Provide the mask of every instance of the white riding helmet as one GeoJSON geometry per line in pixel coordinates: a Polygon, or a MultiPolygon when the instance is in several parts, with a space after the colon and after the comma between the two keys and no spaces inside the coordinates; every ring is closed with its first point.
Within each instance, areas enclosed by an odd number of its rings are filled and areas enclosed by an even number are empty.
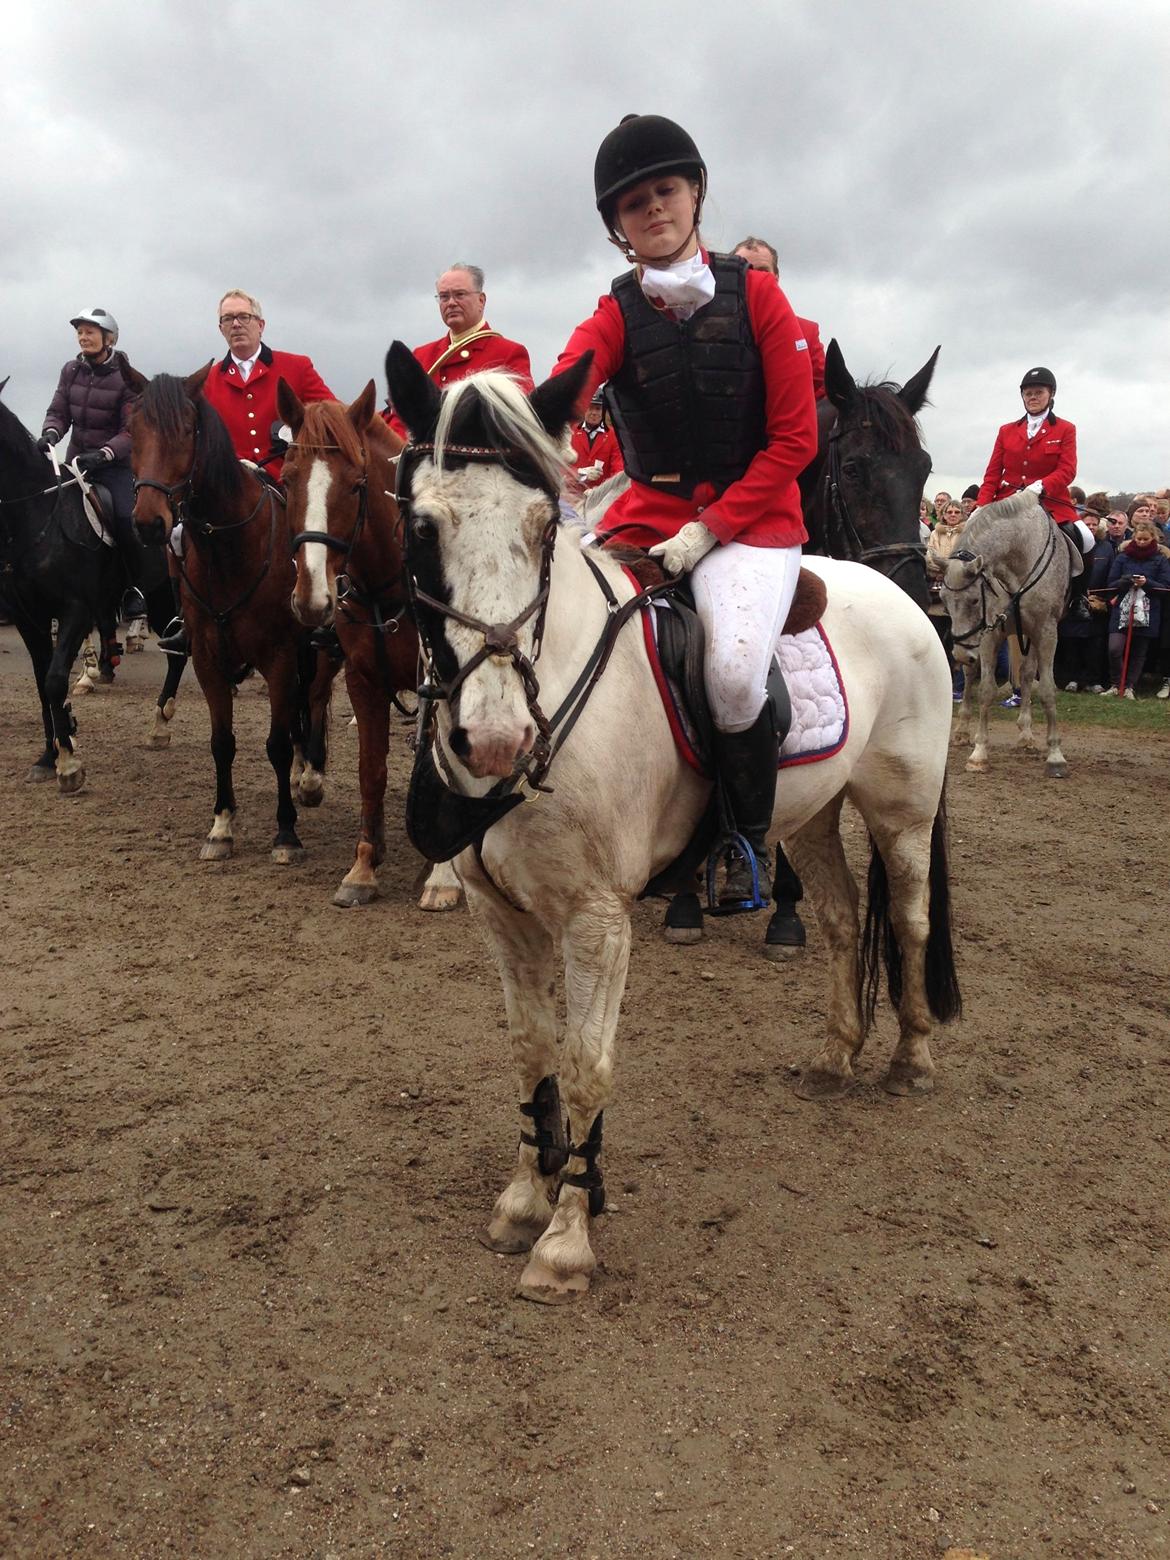
{"type": "Polygon", "coordinates": [[[119,335],[119,328],[116,320],[106,309],[96,307],[80,313],[71,319],[70,323],[75,329],[83,323],[92,324],[111,336],[111,344],[116,345],[119,335]]]}

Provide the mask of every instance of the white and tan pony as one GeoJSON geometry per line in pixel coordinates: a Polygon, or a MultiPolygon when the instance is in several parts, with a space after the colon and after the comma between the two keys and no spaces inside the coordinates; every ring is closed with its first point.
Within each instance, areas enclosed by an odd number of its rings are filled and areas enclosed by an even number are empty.
{"type": "MultiPolygon", "coordinates": [[[[437,771],[459,796],[484,797],[523,774],[551,790],[514,807],[455,860],[470,904],[485,926],[500,968],[519,1095],[522,1137],[516,1165],[481,1238],[496,1252],[532,1251],[519,1283],[521,1295],[556,1303],[587,1289],[594,1266],[589,1219],[605,1205],[600,1170],[601,1114],[612,1096],[615,1038],[631,946],[630,907],[650,878],[684,850],[708,800],[709,786],[678,755],[647,658],[638,610],[621,611],[635,593],[621,566],[558,522],[556,496],[562,472],[557,445],[588,371],[585,363],[525,395],[503,374],[482,373],[439,393],[406,348],[395,342],[386,360],[392,400],[414,436],[400,463],[399,482],[415,607],[437,704],[437,771]],[[557,1033],[557,957],[563,964],[565,1026],[557,1033]]],[[[932,1087],[931,1020],[953,1017],[960,1007],[950,939],[943,797],[952,694],[946,657],[926,616],[896,585],[863,565],[809,559],[829,590],[824,626],[841,667],[849,708],[848,740],[835,756],[781,774],[774,827],[809,890],[830,958],[825,1040],[797,1085],[802,1098],[824,1098],[847,1090],[866,1030],[883,959],[901,1031],[884,1084],[894,1093],[913,1094],[932,1087]],[[838,821],[846,797],[857,806],[873,838],[867,927],[860,933],[857,889],[844,857],[838,821]]]]}

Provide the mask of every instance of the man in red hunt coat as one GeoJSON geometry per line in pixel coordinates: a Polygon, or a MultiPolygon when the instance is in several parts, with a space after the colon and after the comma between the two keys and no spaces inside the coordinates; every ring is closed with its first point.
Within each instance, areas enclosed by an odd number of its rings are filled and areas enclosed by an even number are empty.
{"type": "Polygon", "coordinates": [[[265,324],[260,304],[253,296],[234,290],[224,295],[219,304],[219,327],[228,345],[228,354],[211,368],[202,393],[224,421],[237,456],[264,466],[271,476],[278,473],[283,455],[272,452],[272,423],[279,420],[276,404],[277,384],[282,376],[303,402],[337,399],[318,374],[309,356],[271,350],[261,339],[265,324]]]}
{"type": "MultiPolygon", "coordinates": [[[[528,352],[521,344],[505,338],[484,319],[486,300],[483,271],[479,267],[457,261],[439,277],[436,286],[436,297],[447,334],[437,340],[415,348],[414,356],[440,388],[487,369],[502,370],[516,375],[526,392],[534,388],[528,352]]],[[[406,428],[389,407],[383,414],[388,424],[404,439],[409,435],[406,428]]]]}
{"type": "MultiPolygon", "coordinates": [[[[764,271],[772,275],[779,285],[777,250],[765,240],[749,235],[735,247],[734,254],[745,261],[750,268],[764,271]]],[[[809,354],[813,375],[815,399],[820,400],[825,398],[825,354],[817,322],[797,316],[809,354]]]]}
{"type": "MultiPolygon", "coordinates": [[[[283,377],[303,402],[336,399],[307,356],[271,350],[261,339],[265,324],[261,305],[255,297],[234,289],[220,299],[218,323],[229,349],[223,359],[212,366],[202,389],[203,398],[218,412],[228,431],[236,456],[262,466],[269,475],[277,475],[283,459],[283,453],[273,450],[273,424],[280,421],[276,403],[278,381],[283,377]]],[[[160,648],[169,654],[186,655],[188,646],[179,601],[177,580],[172,572],[177,614],[159,640],[160,648]]]]}

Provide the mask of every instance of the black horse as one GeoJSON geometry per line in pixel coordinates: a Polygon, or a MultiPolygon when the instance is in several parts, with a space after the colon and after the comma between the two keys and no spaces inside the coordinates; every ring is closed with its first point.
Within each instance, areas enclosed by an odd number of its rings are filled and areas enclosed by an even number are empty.
{"type": "MultiPolygon", "coordinates": [[[[118,550],[103,544],[86,519],[80,487],[57,471],[13,412],[0,399],[0,598],[30,654],[42,711],[45,747],[29,773],[29,780],[45,781],[55,772],[62,794],[76,794],[84,785],[85,769],[75,750],[76,721],[68,701],[69,674],[84,639],[96,623],[104,646],[112,636],[127,578],[118,550]]],[[[147,563],[145,586],[150,622],[157,627],[165,623],[171,596],[161,555],[147,563]]],[[[168,687],[181,676],[181,664],[168,673],[168,687]]]]}
{"type": "MultiPolygon", "coordinates": [[[[924,486],[932,468],[931,457],[922,445],[916,417],[926,402],[940,347],[904,386],[889,382],[858,384],[850,373],[835,337],[826,350],[825,379],[826,399],[818,402],[818,453],[799,478],[804,522],[809,538],[804,551],[870,565],[901,586],[925,612],[929,604],[924,545],[920,537],[919,509],[924,486]]],[[[797,907],[804,890],[778,842],[773,887],[774,910],[765,935],[765,951],[771,958],[782,958],[804,945],[805,935],[797,907]]],[[[694,942],[702,936],[703,912],[697,893],[676,895],[666,911],[665,930],[669,942],[694,942]]]]}

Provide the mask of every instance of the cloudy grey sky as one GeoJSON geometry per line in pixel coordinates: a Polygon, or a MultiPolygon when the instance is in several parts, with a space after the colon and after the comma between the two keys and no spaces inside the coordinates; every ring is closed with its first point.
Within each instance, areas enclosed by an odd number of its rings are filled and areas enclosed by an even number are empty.
{"type": "Polygon", "coordinates": [[[577,6],[538,0],[335,0],[331,6],[300,0],[60,0],[6,7],[0,179],[7,399],[36,431],[71,343],[70,313],[99,303],[120,318],[123,346],[143,371],[187,372],[225,350],[214,325],[219,293],[237,284],[261,297],[271,345],[309,353],[337,394],[349,400],[380,367],[393,336],[415,345],[442,333],[432,296],[435,274],[456,257],[485,267],[492,324],[528,345],[539,377],[621,265],[592,208],[592,162],[598,142],[626,111],[667,113],[691,130],[711,170],[704,237],[719,249],[752,230],[780,247],[783,283],[798,313],[817,319],[858,376],[910,377],[939,342],[943,348],[924,427],[938,483],[978,479],[1000,423],[1017,415],[1021,371],[1042,362],[1060,379],[1059,409],[1078,425],[1081,478],[1090,486],[1137,488],[1170,483],[1167,68],[1170,58],[1165,0],[940,0],[594,1],[577,6]]]}

